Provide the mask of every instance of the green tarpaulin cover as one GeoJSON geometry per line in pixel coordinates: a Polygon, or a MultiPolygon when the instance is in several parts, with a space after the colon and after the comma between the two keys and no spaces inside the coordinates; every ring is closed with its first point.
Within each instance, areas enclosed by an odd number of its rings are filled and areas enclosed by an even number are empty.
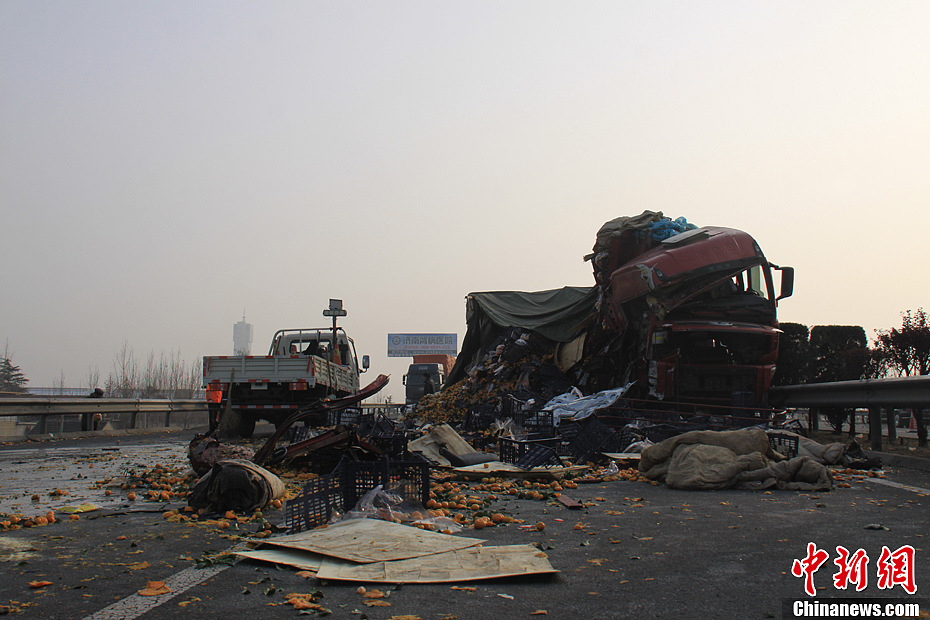
{"type": "Polygon", "coordinates": [[[469,297],[494,324],[501,327],[515,327],[534,331],[547,338],[561,342],[568,342],[578,335],[585,322],[594,312],[598,294],[596,287],[565,287],[560,289],[535,292],[503,291],[470,293],[469,297]]]}

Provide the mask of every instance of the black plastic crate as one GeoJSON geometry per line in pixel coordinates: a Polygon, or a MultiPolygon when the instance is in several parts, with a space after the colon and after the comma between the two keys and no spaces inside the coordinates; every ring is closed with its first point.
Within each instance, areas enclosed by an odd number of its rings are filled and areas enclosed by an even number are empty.
{"type": "Polygon", "coordinates": [[[421,459],[415,460],[406,460],[390,461],[389,468],[388,487],[400,493],[407,501],[416,502],[425,506],[429,499],[429,463],[421,459]]]}
{"type": "Polygon", "coordinates": [[[294,424],[288,428],[286,433],[287,435],[288,443],[296,443],[305,440],[309,437],[309,431],[308,427],[302,424],[294,424]]]}
{"type": "Polygon", "coordinates": [[[529,448],[521,458],[514,463],[518,467],[522,469],[529,470],[536,467],[561,466],[562,463],[554,449],[540,443],[537,443],[529,448]]]}
{"type": "Polygon", "coordinates": [[[401,431],[388,434],[380,435],[374,435],[368,440],[388,455],[394,457],[403,455],[407,451],[408,439],[405,432],[401,431]]]}
{"type": "Polygon", "coordinates": [[[350,425],[355,423],[357,421],[358,411],[342,409],[328,412],[326,423],[329,426],[350,425]]]}
{"type": "Polygon", "coordinates": [[[317,474],[329,474],[334,472],[346,454],[346,449],[338,446],[334,447],[326,447],[313,451],[309,459],[308,464],[310,471],[317,474]]]}
{"type": "Polygon", "coordinates": [[[482,431],[488,429],[491,425],[500,415],[494,408],[486,405],[479,405],[467,412],[462,425],[465,431],[482,431]]]}
{"type": "Polygon", "coordinates": [[[774,433],[770,432],[768,435],[770,445],[773,450],[789,458],[793,458],[799,455],[799,440],[797,436],[786,433],[774,433]]]}
{"type": "Polygon", "coordinates": [[[347,408],[329,412],[327,421],[330,426],[342,425],[343,426],[354,426],[356,427],[368,424],[374,421],[374,414],[366,413],[358,409],[347,408]]]}
{"type": "Polygon", "coordinates": [[[615,452],[621,449],[619,440],[613,430],[602,424],[595,416],[591,415],[581,422],[577,433],[568,445],[567,450],[577,463],[583,463],[600,459],[599,452],[615,452]]]}
{"type": "Polygon", "coordinates": [[[578,435],[582,428],[582,424],[575,422],[567,422],[559,425],[556,429],[558,434],[564,442],[570,442],[578,435]]]}
{"type": "Polygon", "coordinates": [[[372,436],[389,434],[394,432],[396,426],[394,422],[382,414],[365,413],[359,418],[358,425],[358,431],[359,435],[367,437],[372,436]]]}
{"type": "Polygon", "coordinates": [[[499,440],[499,458],[502,463],[517,464],[534,446],[543,446],[554,451],[559,444],[560,440],[558,437],[540,439],[518,440],[501,437],[499,440]]]}
{"type": "Polygon", "coordinates": [[[397,492],[408,501],[414,501],[425,505],[429,498],[429,464],[422,460],[391,461],[388,457],[377,461],[361,461],[343,460],[338,469],[343,490],[343,501],[347,510],[351,510],[366,493],[379,485],[397,492]]]}
{"type": "Polygon", "coordinates": [[[556,435],[553,412],[551,411],[539,411],[530,415],[522,421],[524,429],[528,432],[534,433],[548,437],[552,437],[556,435]]]}
{"type": "Polygon", "coordinates": [[[486,451],[496,446],[498,442],[499,437],[488,432],[475,432],[471,433],[463,432],[460,434],[464,440],[478,451],[486,451]]]}
{"type": "Polygon", "coordinates": [[[297,532],[318,527],[328,522],[335,511],[343,511],[344,507],[343,498],[344,492],[338,472],[311,479],[304,487],[301,493],[285,504],[285,525],[290,532],[297,532]]]}
{"type": "Polygon", "coordinates": [[[429,498],[429,464],[422,460],[392,461],[386,458],[378,461],[358,461],[344,457],[333,472],[310,480],[299,495],[285,504],[285,523],[289,531],[296,532],[321,526],[329,521],[335,512],[345,512],[353,509],[364,494],[380,485],[399,494],[407,501],[425,505],[429,498]]]}

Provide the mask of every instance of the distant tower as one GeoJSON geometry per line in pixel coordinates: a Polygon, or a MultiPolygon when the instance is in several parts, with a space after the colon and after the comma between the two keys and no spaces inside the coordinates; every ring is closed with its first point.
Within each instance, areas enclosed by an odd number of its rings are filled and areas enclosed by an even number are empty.
{"type": "Polygon", "coordinates": [[[253,336],[253,326],[245,321],[245,315],[243,312],[243,317],[241,321],[234,324],[233,336],[234,346],[234,355],[250,355],[253,336]]]}

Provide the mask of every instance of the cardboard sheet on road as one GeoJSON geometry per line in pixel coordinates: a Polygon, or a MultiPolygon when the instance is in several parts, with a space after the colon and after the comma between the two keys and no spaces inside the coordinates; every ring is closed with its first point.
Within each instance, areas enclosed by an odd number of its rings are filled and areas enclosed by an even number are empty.
{"type": "Polygon", "coordinates": [[[289,566],[316,573],[326,557],[315,553],[282,547],[251,550],[239,550],[232,552],[236,555],[249,559],[289,566]]]}
{"type": "Polygon", "coordinates": [[[264,546],[273,546],[308,551],[331,557],[362,563],[379,562],[412,558],[472,547],[486,541],[481,539],[448,535],[375,519],[352,519],[339,522],[328,527],[275,538],[263,539],[264,546]]]}
{"type": "Polygon", "coordinates": [[[576,474],[587,469],[587,466],[554,467],[539,467],[527,470],[514,465],[496,461],[487,463],[455,468],[450,471],[456,474],[471,479],[478,479],[490,476],[496,476],[519,479],[530,478],[535,479],[558,480],[569,474],[576,474]]]}
{"type": "Polygon", "coordinates": [[[436,583],[469,581],[537,574],[558,573],[551,565],[545,553],[530,545],[508,545],[510,546],[473,547],[410,559],[362,564],[351,564],[325,559],[316,575],[319,579],[393,583],[436,583]]]}

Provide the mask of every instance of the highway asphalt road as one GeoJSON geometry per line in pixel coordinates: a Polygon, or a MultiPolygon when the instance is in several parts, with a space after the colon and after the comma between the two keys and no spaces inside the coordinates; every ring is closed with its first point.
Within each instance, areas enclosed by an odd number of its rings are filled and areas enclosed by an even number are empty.
{"type": "MultiPolygon", "coordinates": [[[[791,575],[793,561],[804,559],[810,542],[830,557],[814,575],[818,598],[889,597],[914,601],[930,593],[930,526],[930,472],[918,469],[887,467],[882,478],[865,478],[829,492],[757,491],[682,492],[643,482],[619,481],[578,486],[570,495],[589,506],[572,511],[554,502],[512,499],[497,503],[497,508],[529,523],[544,522],[544,531],[526,531],[513,524],[463,533],[497,544],[538,544],[559,574],[540,578],[503,579],[455,584],[388,586],[342,582],[323,583],[297,575],[298,570],[250,561],[215,563],[218,556],[238,543],[216,528],[165,521],[165,504],[126,500],[124,491],[108,496],[94,482],[158,463],[183,465],[191,430],[0,445],[0,513],[34,512],[92,501],[101,508],[78,519],[0,533],[0,609],[13,618],[164,618],[207,619],[296,617],[301,613],[284,603],[286,593],[318,591],[331,617],[380,620],[409,616],[433,620],[501,618],[781,618],[784,600],[804,597],[804,579],[791,575]],[[913,577],[918,588],[916,596],[907,595],[902,584],[879,588],[878,565],[883,546],[893,552],[908,546],[914,547],[913,577]],[[866,590],[838,590],[833,584],[838,546],[868,554],[866,590]],[[386,590],[390,606],[368,607],[357,590],[360,585],[386,590]],[[138,596],[150,581],[165,581],[172,593],[159,596],[138,596]],[[51,498],[57,488],[69,494],[51,498]]],[[[284,519],[281,511],[265,512],[272,523],[284,519]]]]}

